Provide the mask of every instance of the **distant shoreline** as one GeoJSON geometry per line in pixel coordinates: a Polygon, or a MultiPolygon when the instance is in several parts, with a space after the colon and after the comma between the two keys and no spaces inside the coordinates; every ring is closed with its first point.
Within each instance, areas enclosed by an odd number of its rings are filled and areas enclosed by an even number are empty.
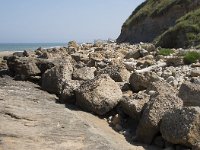
{"type": "Polygon", "coordinates": [[[25,50],[30,51],[35,50],[40,47],[44,48],[42,49],[55,48],[62,47],[66,45],[66,43],[0,43],[0,52],[5,51],[14,51],[12,52],[19,51],[23,51],[25,50]]]}

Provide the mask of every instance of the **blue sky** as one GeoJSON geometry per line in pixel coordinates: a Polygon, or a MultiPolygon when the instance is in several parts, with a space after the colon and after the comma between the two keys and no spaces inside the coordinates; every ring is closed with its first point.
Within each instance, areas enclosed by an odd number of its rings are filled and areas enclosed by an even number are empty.
{"type": "Polygon", "coordinates": [[[117,38],[120,33],[121,27],[123,23],[132,12],[143,0],[0,0],[0,43],[10,42],[8,43],[16,42],[14,43],[27,42],[66,42],[70,40],[76,40],[80,42],[87,42],[92,41],[95,39],[100,39],[117,38]]]}

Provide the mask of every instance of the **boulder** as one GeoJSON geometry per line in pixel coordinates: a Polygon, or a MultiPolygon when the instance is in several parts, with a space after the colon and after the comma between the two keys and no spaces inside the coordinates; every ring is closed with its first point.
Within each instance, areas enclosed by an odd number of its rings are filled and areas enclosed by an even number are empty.
{"type": "Polygon", "coordinates": [[[141,57],[140,51],[138,50],[129,50],[125,57],[127,59],[128,59],[132,58],[137,59],[141,57]]]}
{"type": "Polygon", "coordinates": [[[144,109],[141,119],[137,128],[136,135],[136,136],[138,140],[147,144],[150,144],[156,135],[157,134],[159,133],[159,126],[163,116],[167,113],[177,108],[182,108],[183,104],[182,100],[175,95],[177,94],[174,94],[174,90],[167,89],[167,88],[160,84],[160,87],[163,87],[158,89],[157,94],[154,95],[150,97],[150,101],[149,101],[144,109]],[[166,90],[162,90],[165,88],[166,88],[166,90]]]}
{"type": "Polygon", "coordinates": [[[73,72],[73,77],[72,75],[73,80],[90,80],[94,78],[94,73],[96,70],[96,68],[94,67],[85,67],[77,69],[73,72]]]}
{"type": "Polygon", "coordinates": [[[81,83],[80,81],[76,80],[66,80],[63,84],[61,93],[59,99],[60,102],[64,104],[69,103],[75,103],[75,98],[76,100],[75,95],[75,90],[79,88],[81,83]]]}
{"type": "Polygon", "coordinates": [[[167,56],[169,57],[165,57],[167,65],[170,66],[179,66],[184,64],[183,57],[179,56],[167,56]]]}
{"type": "Polygon", "coordinates": [[[191,77],[200,77],[200,67],[198,67],[196,68],[191,70],[191,74],[190,72],[191,77]]]}
{"type": "Polygon", "coordinates": [[[55,66],[59,65],[60,61],[59,60],[55,60],[45,59],[37,58],[36,60],[36,64],[39,69],[40,69],[41,73],[42,74],[46,72],[46,70],[53,68],[55,66]]]}
{"type": "Polygon", "coordinates": [[[108,67],[101,69],[96,72],[97,75],[103,74],[107,74],[116,82],[121,82],[128,81],[130,76],[130,72],[124,67],[120,66],[108,66],[108,67]]]}
{"type": "Polygon", "coordinates": [[[140,91],[139,93],[134,93],[133,95],[129,96],[123,96],[123,98],[121,100],[120,104],[123,111],[128,115],[135,120],[139,121],[140,117],[141,117],[142,111],[146,103],[149,101],[150,97],[150,96],[144,93],[144,91],[140,91]]]}
{"type": "Polygon", "coordinates": [[[180,88],[179,91],[179,92],[178,96],[183,100],[184,104],[184,105],[189,106],[200,106],[200,84],[190,82],[186,81],[188,82],[183,83],[180,88]]]}
{"type": "Polygon", "coordinates": [[[116,82],[110,78],[109,75],[103,74],[99,76],[98,76],[91,80],[86,81],[81,85],[79,89],[76,90],[76,101],[77,105],[78,105],[85,110],[93,112],[97,114],[98,115],[104,115],[108,112],[112,110],[118,103],[122,96],[122,92],[116,82]]]}
{"type": "Polygon", "coordinates": [[[58,95],[61,94],[62,88],[64,81],[69,80],[71,80],[73,69],[73,68],[70,62],[66,63],[68,62],[65,63],[58,66],[56,66],[48,70],[43,74],[42,79],[42,89],[43,89],[51,93],[58,94],[58,95]]]}
{"type": "Polygon", "coordinates": [[[170,84],[163,80],[159,80],[161,81],[157,81],[150,83],[147,89],[147,93],[151,92],[149,91],[153,91],[155,92],[154,96],[164,93],[166,94],[166,93],[170,94],[177,95],[177,90],[175,90],[175,88],[170,85],[170,84]]]}
{"type": "Polygon", "coordinates": [[[153,72],[148,72],[140,73],[134,72],[130,77],[129,81],[131,85],[133,91],[137,92],[140,91],[144,90],[148,87],[150,83],[155,81],[159,81],[161,79],[153,72]]]}
{"type": "Polygon", "coordinates": [[[182,109],[177,109],[172,112],[168,113],[163,116],[162,122],[160,128],[161,133],[163,138],[169,142],[175,144],[180,144],[186,146],[188,146],[196,150],[200,149],[200,108],[198,107],[186,107],[182,109]]]}
{"type": "Polygon", "coordinates": [[[36,62],[34,58],[25,57],[21,57],[11,56],[7,58],[7,64],[9,68],[10,71],[16,76],[23,76],[27,78],[31,76],[36,76],[40,74],[41,72],[38,67],[37,68],[36,62]]]}

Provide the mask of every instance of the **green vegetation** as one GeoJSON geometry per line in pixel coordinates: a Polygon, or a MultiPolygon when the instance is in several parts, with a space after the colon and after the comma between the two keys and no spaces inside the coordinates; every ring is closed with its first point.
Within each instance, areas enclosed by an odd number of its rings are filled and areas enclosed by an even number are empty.
{"type": "Polygon", "coordinates": [[[154,17],[163,15],[169,8],[175,5],[176,5],[177,9],[179,7],[185,7],[193,0],[147,0],[144,2],[136,8],[130,16],[126,21],[123,26],[124,27],[131,27],[136,23],[140,21],[149,16],[154,17]]]}
{"type": "Polygon", "coordinates": [[[168,56],[174,53],[174,51],[170,49],[163,48],[159,50],[159,55],[168,56]]]}
{"type": "Polygon", "coordinates": [[[189,13],[182,17],[178,20],[177,21],[175,26],[170,28],[159,37],[157,39],[157,46],[165,47],[170,48],[175,47],[173,48],[186,47],[184,48],[192,46],[197,47],[200,43],[200,8],[196,10],[189,13]]]}
{"type": "Polygon", "coordinates": [[[187,64],[195,63],[196,61],[200,60],[200,53],[195,51],[190,51],[192,52],[187,52],[184,57],[184,62],[187,64]]]}

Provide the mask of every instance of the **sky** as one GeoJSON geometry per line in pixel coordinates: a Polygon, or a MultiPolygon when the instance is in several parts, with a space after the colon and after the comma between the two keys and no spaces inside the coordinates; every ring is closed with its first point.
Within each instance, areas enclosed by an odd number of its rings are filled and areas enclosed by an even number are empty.
{"type": "Polygon", "coordinates": [[[79,42],[91,42],[97,39],[106,39],[110,38],[115,39],[119,36],[121,30],[121,26],[128,17],[137,6],[145,0],[0,0],[0,43],[28,43],[61,42],[66,42],[71,40],[75,40],[79,42]]]}

